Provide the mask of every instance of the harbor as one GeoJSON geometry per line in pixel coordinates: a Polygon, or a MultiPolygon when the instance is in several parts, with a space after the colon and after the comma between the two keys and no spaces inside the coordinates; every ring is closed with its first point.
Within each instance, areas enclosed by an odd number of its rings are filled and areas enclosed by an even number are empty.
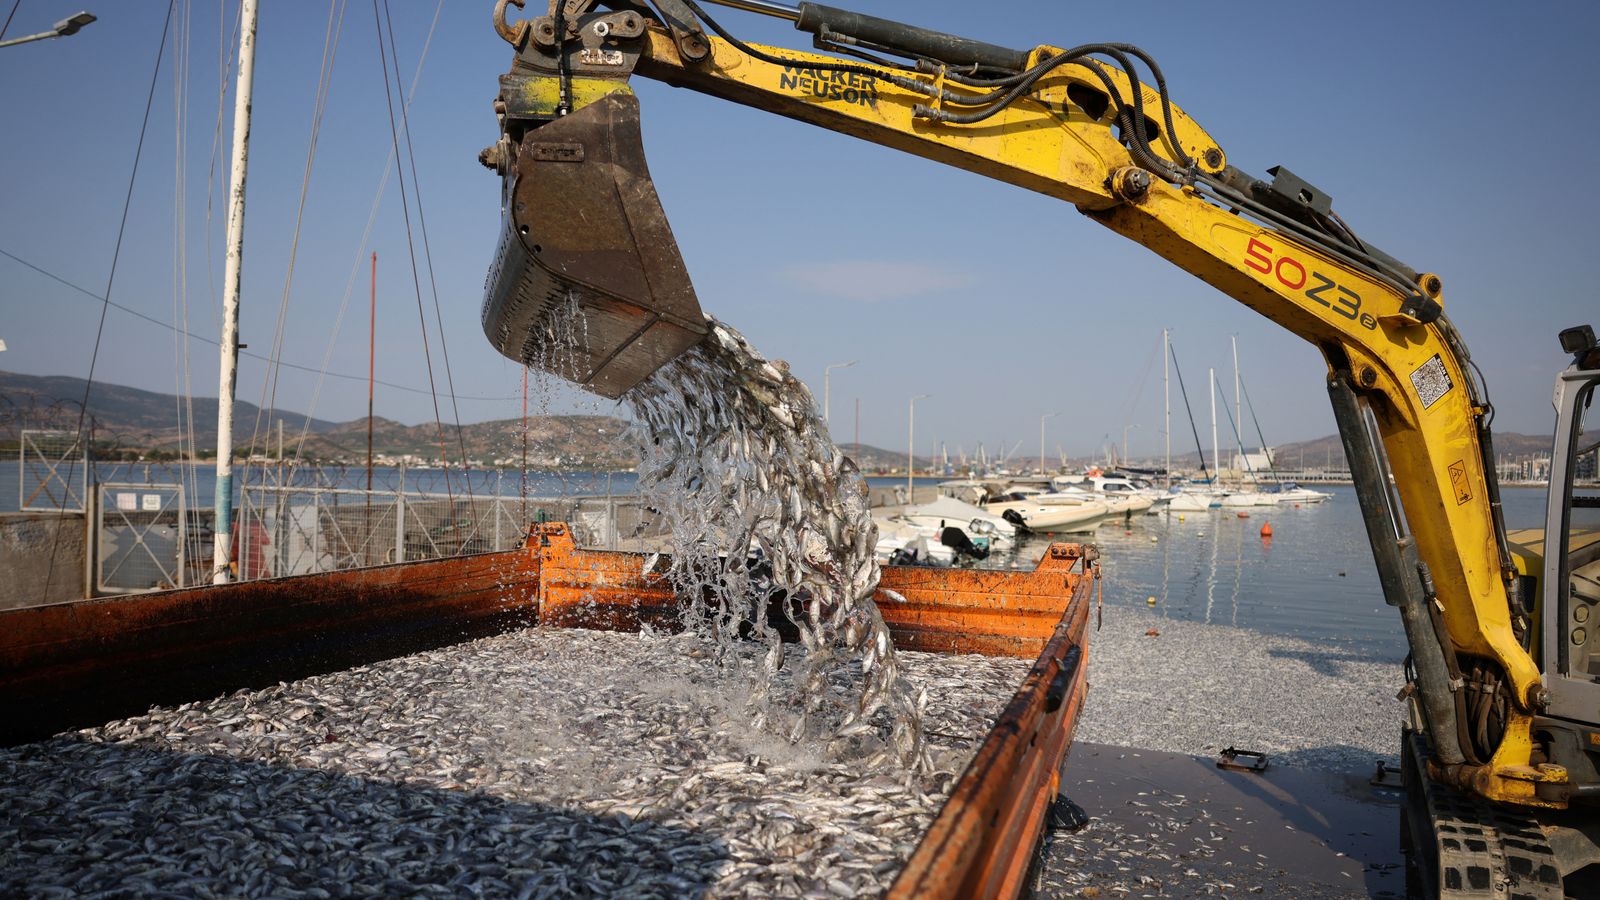
{"type": "MultiPolygon", "coordinates": [[[[1481,192],[1485,161],[1527,154],[1515,127],[1455,134],[1485,104],[1541,121],[1582,107],[1592,11],[1336,14],[1310,9],[1209,18],[1131,17],[1119,9],[900,9],[764,0],[570,0],[305,6],[175,0],[52,16],[18,2],[0,20],[0,112],[11,125],[0,173],[0,894],[7,896],[856,898],[1346,897],[1547,900],[1600,896],[1600,343],[1566,239],[1595,229],[1556,178],[1481,192]],[[1477,71],[1508,43],[1541,46],[1551,76],[1533,93],[1477,71]],[[1400,85],[1416,128],[1379,136],[1374,102],[1400,85]],[[1310,59],[1395,59],[1326,76],[1310,59]]],[[[1540,148],[1548,171],[1582,171],[1582,139],[1540,148]]]]}

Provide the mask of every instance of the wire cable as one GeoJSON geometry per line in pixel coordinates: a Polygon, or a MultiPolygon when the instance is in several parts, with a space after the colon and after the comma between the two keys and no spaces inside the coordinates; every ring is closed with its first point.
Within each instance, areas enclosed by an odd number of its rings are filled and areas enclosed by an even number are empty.
{"type": "MultiPolygon", "coordinates": [[[[105,325],[110,303],[110,298],[127,224],[128,217],[161,67],[170,31],[175,0],[169,0],[157,53],[130,173],[106,286],[88,371],[75,434],[82,435],[105,325]]],[[[46,572],[46,580],[41,596],[49,596],[49,589],[62,529],[56,529],[46,572]]],[[[73,468],[77,462],[75,458],[69,465],[67,479],[70,483],[73,468]]],[[[64,510],[67,497],[63,496],[61,505],[64,510]]],[[[84,497],[85,504],[88,508],[88,498],[84,497]]]]}
{"type": "MultiPolygon", "coordinates": [[[[139,319],[170,331],[179,331],[174,325],[98,294],[4,249],[0,249],[0,254],[23,266],[84,296],[139,319]]],[[[366,383],[367,375],[338,372],[280,360],[278,364],[284,367],[318,375],[366,383]]],[[[430,392],[425,389],[378,379],[377,384],[410,393],[426,395],[430,392]]],[[[495,396],[461,395],[460,399],[476,401],[508,401],[517,399],[516,395],[495,396]]],[[[220,341],[189,332],[186,338],[218,347],[220,341]]],[[[267,356],[241,349],[240,355],[261,361],[270,362],[267,356]]]]}
{"type": "MultiPolygon", "coordinates": [[[[330,0],[319,78],[314,98],[312,118],[283,287],[269,355],[272,359],[264,376],[256,417],[248,447],[247,460],[255,457],[264,416],[270,429],[270,422],[276,410],[276,396],[281,368],[277,363],[283,352],[290,300],[304,215],[323,116],[331,86],[332,72],[338,49],[347,0],[330,0]]],[[[240,487],[248,484],[249,463],[247,461],[240,487]]]]}
{"type": "Polygon", "coordinates": [[[12,7],[3,24],[0,24],[0,39],[3,39],[17,11],[20,6],[21,0],[14,0],[12,7]]]}
{"type": "MultiPolygon", "coordinates": [[[[401,128],[405,139],[406,155],[411,174],[413,196],[416,201],[419,228],[423,244],[425,264],[427,269],[447,382],[447,391],[450,397],[458,446],[469,502],[474,499],[470,464],[465,446],[458,404],[455,399],[455,390],[435,272],[431,254],[431,244],[426,223],[422,194],[415,161],[415,154],[410,135],[408,111],[409,103],[401,104],[401,128]]],[[[384,16],[388,25],[389,43],[396,86],[401,82],[398,53],[394,40],[394,29],[388,0],[383,0],[384,16]]],[[[435,26],[440,7],[436,7],[435,26]]]]}
{"type": "Polygon", "coordinates": [[[1257,433],[1263,455],[1267,462],[1269,472],[1272,476],[1274,481],[1281,484],[1281,479],[1276,470],[1273,455],[1269,450],[1260,426],[1259,421],[1249,396],[1247,387],[1241,377],[1240,385],[1246,407],[1249,411],[1257,433]]]}
{"type": "MultiPolygon", "coordinates": [[[[386,157],[381,169],[381,175],[345,286],[337,313],[325,347],[322,366],[324,372],[331,363],[358,275],[365,270],[372,235],[396,157],[395,147],[391,146],[386,149],[386,157]]],[[[413,102],[442,8],[443,0],[439,0],[430,28],[423,45],[404,104],[407,109],[413,102]]],[[[309,437],[312,418],[320,400],[325,379],[320,372],[312,392],[310,407],[305,416],[296,444],[295,457],[299,458],[309,437]]],[[[458,399],[512,399],[516,398],[484,398],[458,397],[458,399]]],[[[394,386],[381,380],[374,383],[394,386]]]]}
{"type": "MultiPolygon", "coordinates": [[[[1208,484],[1213,480],[1207,469],[1203,449],[1181,372],[1181,368],[1178,364],[1174,347],[1169,340],[1168,349],[1173,359],[1174,371],[1177,373],[1186,413],[1187,413],[1195,440],[1202,474],[1206,476],[1208,484]]],[[[1170,482],[1170,473],[1168,475],[1170,482]]]]}
{"type": "MultiPolygon", "coordinates": [[[[419,322],[441,456],[446,474],[446,490],[453,507],[454,499],[444,435],[432,365],[415,251],[415,242],[412,236],[408,193],[403,172],[399,181],[403,216],[407,237],[407,244],[419,317],[419,322]]],[[[373,0],[376,34],[380,52],[380,61],[392,141],[398,165],[400,157],[398,129],[394,113],[383,27],[378,0],[373,0]]]]}

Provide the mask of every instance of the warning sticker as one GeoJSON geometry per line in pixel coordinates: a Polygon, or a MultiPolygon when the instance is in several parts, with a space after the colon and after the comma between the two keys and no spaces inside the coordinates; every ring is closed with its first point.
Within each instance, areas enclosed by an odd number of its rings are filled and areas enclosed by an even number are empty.
{"type": "Polygon", "coordinates": [[[1472,497],[1468,483],[1468,477],[1464,460],[1459,460],[1449,465],[1448,470],[1451,483],[1458,505],[1466,504],[1472,497]]]}

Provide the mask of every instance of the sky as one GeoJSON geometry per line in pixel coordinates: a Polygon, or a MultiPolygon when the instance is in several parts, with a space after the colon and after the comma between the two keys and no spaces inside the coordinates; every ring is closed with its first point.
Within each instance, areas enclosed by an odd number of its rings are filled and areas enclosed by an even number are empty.
{"type": "MultiPolygon", "coordinates": [[[[1237,336],[1243,379],[1270,444],[1333,433],[1316,350],[1144,249],[1044,196],[734,104],[636,78],[650,168],[704,308],[743,332],[769,356],[785,359],[821,400],[825,365],[859,361],[833,373],[830,409],[835,440],[862,442],[904,448],[910,397],[916,394],[916,448],[1036,454],[1043,414],[1048,452],[1085,456],[1126,438],[1134,458],[1162,453],[1161,329],[1169,328],[1204,434],[1206,374],[1214,366],[1232,403],[1230,336],[1237,336]]],[[[1220,142],[1234,165],[1256,174],[1281,163],[1334,196],[1335,209],[1367,241],[1445,280],[1444,303],[1486,376],[1500,430],[1548,434],[1552,377],[1564,364],[1556,331],[1600,318],[1592,275],[1600,220],[1582,201],[1598,128],[1590,116],[1599,7],[1586,3],[1455,3],[1229,4],[1225,15],[1197,16],[1188,5],[854,1],[852,9],[1014,47],[1108,41],[1136,42],[1160,60],[1176,102],[1220,142]]],[[[372,3],[345,3],[297,242],[295,224],[330,16],[329,3],[262,3],[246,210],[242,334],[250,352],[271,355],[281,311],[284,361],[313,369],[278,371],[276,405],[337,421],[366,415],[368,254],[377,253],[377,412],[410,424],[434,419],[428,358],[445,422],[519,416],[522,369],[489,348],[478,314],[499,227],[499,182],[475,157],[498,136],[490,105],[513,54],[490,27],[491,2],[389,0],[399,66],[408,87],[438,12],[409,113],[418,191],[406,184],[415,243],[409,250],[398,180],[389,177],[368,243],[361,242],[392,146],[372,3]]],[[[113,280],[112,262],[167,9],[163,3],[19,0],[8,37],[40,30],[84,6],[101,18],[73,37],[0,49],[0,253],[0,369],[39,374],[93,377],[156,391],[183,392],[186,367],[179,333],[112,308],[100,327],[100,294],[166,324],[188,322],[187,385],[197,395],[216,395],[219,322],[231,97],[218,91],[237,2],[175,3],[113,280]]],[[[712,14],[744,38],[806,49],[810,39],[782,21],[722,9],[712,14]]],[[[533,412],[617,412],[616,405],[558,383],[534,383],[533,412]]],[[[266,363],[246,357],[239,370],[240,399],[272,399],[266,363]]],[[[1173,448],[1193,449],[1174,384],[1173,448]]]]}

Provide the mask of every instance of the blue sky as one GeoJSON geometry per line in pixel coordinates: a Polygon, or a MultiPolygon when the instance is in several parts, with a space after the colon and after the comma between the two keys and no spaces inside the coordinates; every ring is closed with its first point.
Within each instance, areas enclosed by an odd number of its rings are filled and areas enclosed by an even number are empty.
{"type": "MultiPolygon", "coordinates": [[[[859,397],[862,441],[904,447],[907,398],[917,393],[917,445],[1037,447],[1040,414],[1057,410],[1046,441],[1081,456],[1128,432],[1135,456],[1161,448],[1160,328],[1170,327],[1201,417],[1206,367],[1231,372],[1228,335],[1238,334],[1245,379],[1270,442],[1331,433],[1320,356],[1308,345],[1058,201],[753,110],[637,79],[651,169],[705,309],[742,330],[767,354],[786,359],[820,397],[825,364],[860,359],[833,377],[834,437],[849,441],[859,397]]],[[[1212,17],[1187,4],[915,3],[857,0],[854,9],[1012,46],[1125,40],[1145,47],[1163,64],[1176,100],[1220,141],[1235,165],[1257,174],[1280,162],[1333,195],[1336,208],[1363,238],[1446,281],[1445,303],[1487,376],[1501,430],[1546,433],[1559,328],[1600,319],[1591,270],[1600,241],[1581,180],[1593,164],[1596,7],[1577,3],[1516,4],[1232,3],[1212,17]]],[[[97,293],[104,289],[165,9],[162,3],[22,0],[11,35],[39,30],[85,5],[101,18],[75,37],[0,50],[0,248],[97,293]]],[[[498,227],[498,182],[475,158],[496,136],[490,103],[512,54],[489,27],[490,3],[445,3],[410,112],[412,135],[455,388],[462,421],[512,416],[520,410],[520,368],[490,350],[478,324],[482,285],[498,227]]],[[[317,368],[333,337],[331,371],[366,372],[366,252],[359,243],[391,142],[370,1],[347,5],[288,300],[285,360],[317,368]],[[342,325],[336,318],[353,270],[354,288],[342,325]]],[[[177,6],[189,36],[185,63],[174,30],[163,63],[111,298],[164,322],[176,321],[177,96],[186,96],[186,276],[190,329],[214,339],[218,332],[228,128],[225,118],[207,221],[207,182],[218,103],[219,18],[237,9],[231,1],[177,6]]],[[[282,296],[328,13],[325,2],[263,3],[249,185],[243,341],[268,353],[282,296]]],[[[99,304],[0,255],[0,369],[83,376],[93,348],[99,304]]],[[[390,179],[370,245],[379,253],[378,377],[425,391],[427,383],[397,183],[390,179]]],[[[174,333],[111,310],[96,378],[173,392],[181,375],[174,333]]],[[[401,69],[409,82],[436,4],[391,0],[401,69]]],[[[365,383],[333,377],[323,385],[314,413],[337,420],[365,415],[365,383]]],[[[805,48],[810,39],[775,21],[722,9],[721,21],[751,39],[805,48]]],[[[414,423],[434,417],[428,395],[379,387],[378,414],[414,423]]],[[[614,406],[557,384],[533,391],[535,410],[610,412],[614,406]]],[[[315,376],[287,369],[277,383],[279,405],[311,410],[315,376]]],[[[194,392],[216,395],[216,347],[190,344],[194,392]]],[[[422,288],[437,383],[446,383],[425,269],[422,288]]],[[[245,360],[239,396],[261,399],[266,366],[245,360]]],[[[1187,423],[1175,419],[1174,446],[1188,448],[1187,423]]]]}

